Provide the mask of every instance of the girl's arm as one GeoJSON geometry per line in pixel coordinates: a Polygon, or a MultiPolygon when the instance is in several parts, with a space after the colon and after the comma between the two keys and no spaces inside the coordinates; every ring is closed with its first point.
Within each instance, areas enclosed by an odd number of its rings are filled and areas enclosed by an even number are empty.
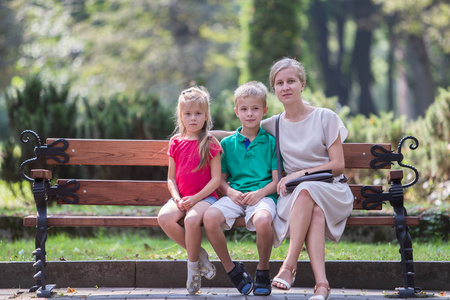
{"type": "Polygon", "coordinates": [[[216,130],[213,130],[209,131],[211,135],[215,137],[216,139],[220,140],[224,138],[225,137],[232,135],[235,132],[233,131],[216,130]]]}
{"type": "Polygon", "coordinates": [[[345,169],[345,165],[344,154],[342,142],[339,134],[334,143],[330,146],[328,150],[329,158],[329,162],[317,167],[302,170],[292,173],[285,177],[281,179],[277,186],[277,192],[280,194],[285,195],[286,187],[285,189],[285,184],[290,181],[305,175],[306,171],[310,173],[315,171],[331,169],[334,176],[337,176],[344,173],[345,169]]]}
{"type": "Polygon", "coordinates": [[[168,189],[171,195],[178,207],[180,207],[179,204],[180,199],[181,199],[176,181],[175,170],[175,162],[173,158],[169,157],[168,177],[167,179],[168,189]]]}
{"type": "Polygon", "coordinates": [[[211,180],[207,183],[205,187],[196,194],[192,196],[183,198],[183,204],[186,209],[192,208],[195,204],[208,196],[212,193],[219,187],[221,178],[221,155],[219,152],[210,162],[211,180]]]}

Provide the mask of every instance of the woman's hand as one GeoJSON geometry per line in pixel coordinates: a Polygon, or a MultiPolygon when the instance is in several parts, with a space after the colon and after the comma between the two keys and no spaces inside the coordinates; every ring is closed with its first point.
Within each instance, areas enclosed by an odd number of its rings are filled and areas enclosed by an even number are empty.
{"type": "Polygon", "coordinates": [[[302,171],[295,172],[288,175],[282,178],[277,185],[277,193],[280,195],[285,196],[287,193],[286,183],[290,181],[298,178],[305,175],[305,171],[304,170],[300,170],[302,171]]]}

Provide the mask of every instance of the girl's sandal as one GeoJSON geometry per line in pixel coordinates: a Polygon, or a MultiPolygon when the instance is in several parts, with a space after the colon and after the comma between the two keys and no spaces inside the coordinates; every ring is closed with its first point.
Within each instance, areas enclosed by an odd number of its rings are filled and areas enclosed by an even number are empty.
{"type": "Polygon", "coordinates": [[[200,290],[201,286],[201,277],[198,270],[199,269],[195,270],[188,265],[188,268],[195,272],[195,273],[190,279],[188,274],[188,279],[186,285],[187,289],[189,294],[193,295],[197,293],[200,290]]]}
{"type": "Polygon", "coordinates": [[[277,276],[274,277],[272,284],[273,287],[284,290],[289,290],[293,284],[295,280],[296,274],[296,269],[284,262],[279,271],[277,275],[277,276]],[[287,270],[292,275],[292,279],[290,283],[283,279],[279,277],[280,273],[284,270],[287,270]],[[285,286],[283,287],[278,285],[281,284],[285,286]]]}
{"type": "Polygon", "coordinates": [[[329,284],[325,283],[319,283],[315,285],[314,289],[314,293],[316,293],[317,289],[321,287],[325,288],[327,290],[327,294],[326,297],[322,295],[318,294],[319,295],[314,295],[308,299],[311,300],[328,300],[330,296],[331,292],[331,288],[330,288],[329,284]]]}
{"type": "Polygon", "coordinates": [[[228,274],[229,279],[231,280],[233,284],[238,290],[241,294],[247,295],[252,291],[253,287],[253,280],[246,270],[245,270],[244,266],[242,262],[232,262],[235,264],[235,268],[231,271],[228,274]]]}
{"type": "Polygon", "coordinates": [[[200,254],[199,265],[199,269],[200,275],[204,277],[209,280],[213,279],[216,275],[216,268],[209,260],[209,256],[207,252],[202,248],[201,247],[200,254]],[[204,264],[203,258],[207,263],[208,264],[204,264]]]}

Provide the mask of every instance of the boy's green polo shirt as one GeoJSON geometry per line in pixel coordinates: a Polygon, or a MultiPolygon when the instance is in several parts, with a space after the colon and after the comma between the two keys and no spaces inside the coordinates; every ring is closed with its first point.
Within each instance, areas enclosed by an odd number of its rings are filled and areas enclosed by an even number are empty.
{"type": "MultiPolygon", "coordinates": [[[[243,192],[255,191],[264,187],[272,181],[272,171],[277,169],[276,153],[275,138],[267,133],[261,128],[257,136],[246,149],[245,144],[246,137],[240,133],[242,127],[239,127],[236,132],[232,135],[223,139],[221,143],[223,150],[223,154],[221,160],[221,172],[228,174],[228,180],[231,188],[243,192]]],[[[272,198],[276,203],[277,199],[277,193],[266,196],[272,198]]]]}

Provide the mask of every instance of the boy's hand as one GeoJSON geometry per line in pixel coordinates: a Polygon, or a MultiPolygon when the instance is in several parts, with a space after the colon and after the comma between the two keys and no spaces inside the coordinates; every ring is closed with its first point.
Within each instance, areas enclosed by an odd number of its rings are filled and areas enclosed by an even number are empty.
{"type": "Polygon", "coordinates": [[[265,195],[262,195],[259,189],[256,191],[248,192],[244,194],[243,193],[244,197],[243,203],[250,206],[257,204],[265,195]]]}
{"type": "Polygon", "coordinates": [[[227,196],[230,197],[231,200],[238,205],[242,206],[246,204],[243,202],[244,198],[244,194],[243,193],[233,189],[233,190],[229,192],[227,196]]]}

